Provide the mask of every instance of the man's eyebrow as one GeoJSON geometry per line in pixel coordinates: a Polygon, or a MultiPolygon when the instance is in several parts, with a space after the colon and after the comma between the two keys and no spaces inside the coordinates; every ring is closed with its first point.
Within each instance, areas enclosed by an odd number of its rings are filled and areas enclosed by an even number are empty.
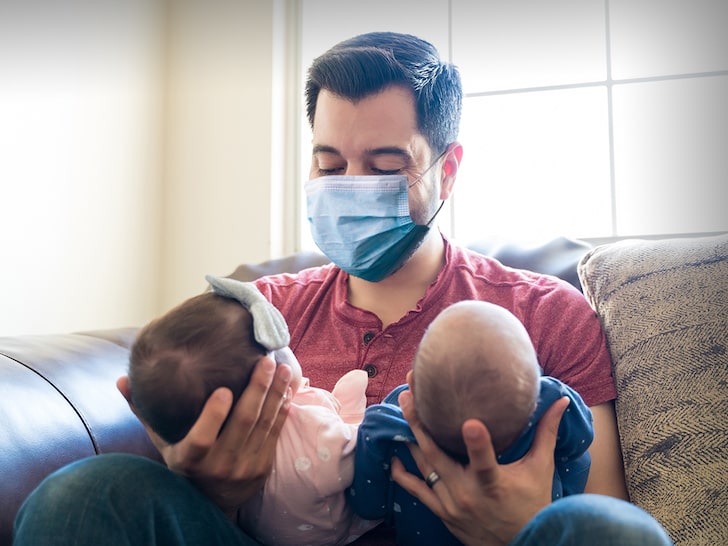
{"type": "Polygon", "coordinates": [[[366,151],[368,155],[395,155],[400,156],[408,160],[410,160],[412,156],[411,156],[410,152],[405,149],[399,147],[393,146],[387,146],[366,151]]]}
{"type": "Polygon", "coordinates": [[[341,155],[340,151],[332,146],[326,145],[315,145],[313,148],[313,154],[315,155],[321,153],[329,153],[337,155],[341,155]]]}
{"type": "MultiPolygon", "coordinates": [[[[392,146],[387,146],[366,150],[367,155],[377,156],[378,155],[395,155],[400,156],[408,160],[412,157],[409,151],[400,147],[392,146]]],[[[341,152],[334,146],[320,144],[313,147],[313,154],[315,155],[321,153],[328,153],[341,156],[341,152]]]]}

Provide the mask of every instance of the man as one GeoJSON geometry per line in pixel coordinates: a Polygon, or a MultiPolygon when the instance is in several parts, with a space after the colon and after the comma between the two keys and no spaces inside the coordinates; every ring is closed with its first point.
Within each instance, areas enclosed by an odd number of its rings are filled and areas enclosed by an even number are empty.
{"type": "MultiPolygon", "coordinates": [[[[428,485],[408,473],[394,460],[392,474],[401,485],[424,501],[462,542],[479,544],[542,543],[548,531],[551,543],[577,543],[584,528],[602,523],[603,531],[588,540],[627,544],[664,544],[668,540],[653,519],[631,505],[612,497],[626,498],[613,404],[615,393],[608,354],[597,319],[580,294],[563,283],[526,272],[507,270],[498,263],[453,245],[434,228],[437,211],[452,192],[464,149],[457,141],[462,95],[457,68],[441,61],[433,45],[410,35],[374,32],[340,43],[313,62],[306,88],[308,115],[313,131],[311,179],[306,185],[311,226],[316,242],[334,264],[290,276],[279,276],[258,280],[258,287],[284,315],[291,331],[291,345],[312,385],[330,390],[344,371],[360,368],[369,372],[368,402],[378,402],[393,388],[404,381],[423,331],[443,307],[463,299],[484,299],[508,308],[526,325],[545,371],[578,390],[594,414],[595,439],[591,447],[592,469],[585,491],[611,496],[587,496],[585,502],[550,502],[555,436],[565,400],[558,401],[544,416],[531,451],[515,465],[497,466],[486,428],[475,420],[462,425],[471,464],[462,467],[437,450],[422,430],[406,396],[400,402],[421,446],[412,450],[428,485]]],[[[286,415],[290,370],[262,358],[248,388],[233,409],[229,390],[215,391],[188,435],[175,445],[167,445],[150,431],[170,470],[130,456],[105,456],[77,463],[46,480],[23,507],[17,521],[17,544],[112,543],[246,544],[251,542],[234,523],[239,506],[261,488],[270,469],[277,438],[286,415]],[[63,510],[53,507],[57,498],[63,498],[63,510]]],[[[128,379],[119,379],[118,388],[129,399],[128,379]]]]}

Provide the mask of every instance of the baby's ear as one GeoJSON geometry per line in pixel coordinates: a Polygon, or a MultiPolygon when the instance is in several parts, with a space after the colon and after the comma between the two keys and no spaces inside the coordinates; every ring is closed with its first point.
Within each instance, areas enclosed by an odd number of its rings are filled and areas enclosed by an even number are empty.
{"type": "Polygon", "coordinates": [[[407,372],[406,377],[406,381],[409,386],[410,391],[414,392],[414,379],[413,370],[411,370],[407,372]]]}
{"type": "Polygon", "coordinates": [[[138,414],[136,408],[132,402],[132,398],[131,389],[129,381],[128,376],[125,375],[118,378],[116,384],[118,390],[126,400],[128,404],[130,409],[139,420],[143,422],[141,418],[138,414]]]}
{"type": "Polygon", "coordinates": [[[129,384],[128,376],[125,375],[118,378],[116,382],[117,389],[127,401],[131,405],[131,390],[129,384]]]}

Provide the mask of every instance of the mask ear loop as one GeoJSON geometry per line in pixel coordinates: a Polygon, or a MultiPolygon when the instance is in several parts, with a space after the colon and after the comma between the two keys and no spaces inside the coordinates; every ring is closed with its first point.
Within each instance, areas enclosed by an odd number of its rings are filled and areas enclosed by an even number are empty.
{"type": "Polygon", "coordinates": [[[424,172],[420,175],[410,184],[408,184],[408,189],[412,187],[421,181],[426,174],[443,158],[447,151],[447,147],[443,152],[439,154],[437,158],[426,168],[424,172]]]}
{"type": "MultiPolygon", "coordinates": [[[[447,148],[442,152],[441,152],[435,160],[431,164],[415,181],[408,185],[408,189],[412,187],[416,184],[420,182],[423,178],[444,156],[448,150],[447,148]]],[[[427,223],[424,225],[429,228],[445,204],[445,200],[441,200],[441,202],[438,208],[427,223]]]]}
{"type": "Polygon", "coordinates": [[[429,228],[443,207],[445,203],[445,200],[441,200],[441,202],[438,208],[430,219],[425,225],[429,228]]]}

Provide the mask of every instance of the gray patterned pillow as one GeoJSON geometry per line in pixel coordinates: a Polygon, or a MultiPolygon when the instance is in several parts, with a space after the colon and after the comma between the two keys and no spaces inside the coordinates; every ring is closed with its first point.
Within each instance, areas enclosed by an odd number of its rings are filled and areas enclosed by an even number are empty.
{"type": "Polygon", "coordinates": [[[728,544],[728,235],[715,237],[653,241],[633,240],[597,247],[583,258],[578,269],[585,294],[601,318],[612,358],[618,393],[616,408],[628,487],[632,501],[655,516],[678,545],[707,545],[728,544]]]}

